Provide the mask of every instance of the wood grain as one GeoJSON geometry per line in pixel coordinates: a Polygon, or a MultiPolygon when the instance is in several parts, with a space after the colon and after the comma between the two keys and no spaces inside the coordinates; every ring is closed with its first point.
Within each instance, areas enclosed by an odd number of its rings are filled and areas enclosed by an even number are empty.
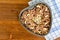
{"type": "Polygon", "coordinates": [[[28,0],[0,0],[0,40],[44,40],[44,37],[39,37],[32,34],[25,30],[20,24],[18,20],[18,16],[21,10],[29,5],[27,5],[28,0]]]}

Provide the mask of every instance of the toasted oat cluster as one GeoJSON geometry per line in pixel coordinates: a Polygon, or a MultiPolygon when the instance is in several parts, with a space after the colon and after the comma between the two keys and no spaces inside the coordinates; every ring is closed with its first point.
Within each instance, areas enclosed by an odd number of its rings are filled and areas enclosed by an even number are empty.
{"type": "Polygon", "coordinates": [[[50,28],[50,19],[51,21],[50,16],[50,12],[49,8],[45,5],[41,3],[39,4],[38,4],[32,9],[27,10],[23,12],[21,16],[21,20],[22,24],[24,24],[26,28],[33,32],[34,33],[43,35],[47,34],[50,28]]]}

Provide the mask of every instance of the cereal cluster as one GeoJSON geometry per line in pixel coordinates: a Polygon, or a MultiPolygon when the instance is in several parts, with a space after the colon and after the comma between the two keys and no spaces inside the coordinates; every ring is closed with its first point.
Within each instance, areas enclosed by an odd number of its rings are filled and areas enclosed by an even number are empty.
{"type": "Polygon", "coordinates": [[[22,25],[23,23],[26,27],[28,29],[32,32],[38,34],[44,35],[48,33],[50,28],[50,23],[51,17],[50,16],[50,12],[49,8],[45,5],[41,3],[37,4],[33,9],[26,10],[22,13],[21,18],[22,25]]]}

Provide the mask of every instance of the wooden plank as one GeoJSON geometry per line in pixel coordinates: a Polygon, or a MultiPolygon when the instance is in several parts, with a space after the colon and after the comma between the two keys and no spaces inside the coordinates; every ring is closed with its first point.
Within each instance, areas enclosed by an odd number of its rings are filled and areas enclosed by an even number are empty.
{"type": "Polygon", "coordinates": [[[0,0],[0,3],[4,3],[13,4],[25,4],[29,1],[31,0],[0,0]]]}

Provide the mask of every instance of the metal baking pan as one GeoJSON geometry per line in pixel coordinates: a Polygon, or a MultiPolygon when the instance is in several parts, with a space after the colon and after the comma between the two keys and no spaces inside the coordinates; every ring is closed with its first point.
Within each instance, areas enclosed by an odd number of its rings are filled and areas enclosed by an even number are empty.
{"type": "MultiPolygon", "coordinates": [[[[31,6],[29,6],[21,11],[19,15],[19,21],[23,28],[26,29],[26,30],[34,35],[42,36],[46,36],[44,35],[39,35],[32,32],[25,27],[25,25],[23,25],[20,19],[21,19],[21,16],[24,11],[30,9],[35,8],[33,7],[37,5],[35,4],[31,6]]],[[[40,2],[41,3],[47,5],[48,9],[49,7],[50,13],[50,17],[51,15],[50,22],[50,28],[51,30],[52,20],[51,9],[46,3],[40,2]]],[[[37,2],[37,4],[38,4],[38,3],[37,2]]],[[[49,29],[49,31],[50,31],[50,30],[49,29]]],[[[48,31],[48,33],[49,33],[49,32],[48,31]]],[[[46,35],[47,35],[47,34],[46,33],[46,35]]]]}

